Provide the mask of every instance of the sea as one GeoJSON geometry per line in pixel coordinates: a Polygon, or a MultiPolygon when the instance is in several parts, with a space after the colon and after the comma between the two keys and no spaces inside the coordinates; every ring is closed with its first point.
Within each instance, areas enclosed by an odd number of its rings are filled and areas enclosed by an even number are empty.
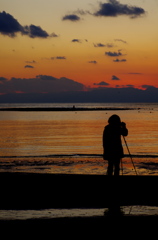
{"type": "Polygon", "coordinates": [[[102,157],[103,150],[102,143],[102,136],[104,128],[108,123],[108,119],[111,115],[116,114],[120,116],[121,120],[126,123],[129,133],[126,139],[127,147],[122,137],[122,142],[124,150],[125,156],[122,160],[122,175],[131,175],[135,174],[135,167],[139,175],[158,175],[158,103],[48,103],[46,104],[0,104],[0,131],[1,135],[0,142],[0,172],[21,172],[42,173],[75,174],[106,174],[107,162],[102,157]],[[74,111],[60,111],[60,109],[72,108],[74,111]],[[26,111],[16,111],[16,108],[26,108],[26,111]],[[4,108],[13,109],[15,111],[3,111],[4,108]],[[28,108],[37,109],[34,111],[28,111],[28,108]],[[41,108],[46,108],[48,111],[40,111],[41,108]],[[77,108],[82,108],[83,111],[77,111],[77,108]],[[95,108],[98,109],[97,111],[91,110],[95,108]],[[98,110],[103,108],[106,110],[98,110]],[[49,109],[53,108],[50,112],[49,109]],[[57,107],[57,111],[54,110],[57,107]]]}
{"type": "MultiPolygon", "coordinates": [[[[46,174],[95,174],[99,175],[106,174],[107,168],[107,161],[103,160],[102,153],[103,155],[102,138],[104,127],[108,124],[108,120],[111,115],[116,114],[120,116],[122,122],[125,122],[129,133],[125,139],[127,144],[122,137],[122,142],[125,156],[122,160],[121,175],[158,175],[158,103],[39,103],[13,104],[0,104],[0,131],[1,135],[0,142],[0,172],[14,172],[46,174]],[[28,111],[28,108],[35,109],[34,111],[28,111]],[[4,111],[7,107],[10,111],[4,111]],[[65,110],[72,108],[72,111],[65,110]],[[23,111],[18,110],[23,107],[23,111]],[[77,110],[82,107],[82,111],[77,110]],[[41,112],[41,108],[45,110],[41,112]]],[[[70,210],[46,209],[41,211],[26,211],[0,210],[0,220],[10,220],[34,218],[34,214],[38,218],[60,217],[81,215],[87,216],[104,214],[105,209],[81,210],[70,210]]],[[[158,207],[134,206],[132,211],[127,207],[123,208],[125,212],[130,214],[137,213],[149,215],[153,212],[158,216],[158,207]]]]}

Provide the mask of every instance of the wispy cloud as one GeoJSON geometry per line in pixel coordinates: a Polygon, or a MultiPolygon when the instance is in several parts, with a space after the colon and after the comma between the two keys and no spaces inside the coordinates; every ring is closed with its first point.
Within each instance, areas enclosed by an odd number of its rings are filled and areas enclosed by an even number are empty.
{"type": "Polygon", "coordinates": [[[126,59],[118,59],[118,58],[112,61],[117,63],[121,62],[126,62],[128,60],[126,59]]]}
{"type": "Polygon", "coordinates": [[[126,44],[127,44],[127,41],[120,39],[114,39],[114,41],[118,41],[123,43],[126,44]]]}
{"type": "Polygon", "coordinates": [[[95,45],[93,46],[97,48],[98,46],[98,48],[101,47],[105,47],[110,48],[114,47],[114,44],[110,43],[105,44],[99,43],[95,43],[92,45],[95,45]]]}
{"type": "Polygon", "coordinates": [[[51,60],[56,60],[54,59],[60,60],[64,60],[68,59],[64,56],[57,56],[55,57],[51,57],[51,60]]]}
{"type": "Polygon", "coordinates": [[[31,65],[25,65],[24,68],[29,68],[33,69],[35,67],[31,65]]]}
{"type": "Polygon", "coordinates": [[[134,72],[131,72],[127,74],[134,75],[142,75],[143,73],[134,72]]]}
{"type": "Polygon", "coordinates": [[[26,63],[33,64],[38,63],[34,60],[32,61],[25,61],[26,63]]]}
{"type": "Polygon", "coordinates": [[[97,64],[97,61],[93,60],[95,61],[90,61],[87,63],[96,64],[97,64]]]}

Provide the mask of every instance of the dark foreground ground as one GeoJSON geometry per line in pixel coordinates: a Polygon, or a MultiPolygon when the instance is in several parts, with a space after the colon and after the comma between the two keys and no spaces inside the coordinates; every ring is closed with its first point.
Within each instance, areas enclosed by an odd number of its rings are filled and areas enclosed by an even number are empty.
{"type": "Polygon", "coordinates": [[[120,206],[133,205],[141,205],[158,206],[158,176],[130,176],[110,177],[103,175],[84,175],[44,174],[10,173],[0,173],[1,197],[0,209],[28,209],[63,208],[102,208],[109,207],[109,204],[119,204],[120,206]]]}
{"type": "MultiPolygon", "coordinates": [[[[68,175],[46,174],[8,173],[0,173],[0,210],[7,210],[14,209],[18,210],[25,209],[23,210],[34,209],[45,209],[56,208],[60,209],[75,208],[108,208],[114,210],[118,209],[121,206],[141,205],[150,206],[158,206],[158,196],[157,192],[158,186],[158,176],[130,176],[110,177],[102,175],[68,175]]],[[[115,222],[119,223],[118,218],[121,215],[113,214],[111,218],[107,220],[107,217],[103,216],[99,217],[90,217],[46,219],[4,221],[0,221],[0,226],[6,225],[11,226],[16,228],[22,226],[28,226],[37,224],[41,226],[61,226],[59,227],[67,226],[67,230],[69,227],[82,226],[92,228],[98,226],[107,226],[107,222],[112,222],[112,226],[115,222]]],[[[149,216],[155,218],[153,223],[157,223],[158,218],[153,216],[149,216]]]]}

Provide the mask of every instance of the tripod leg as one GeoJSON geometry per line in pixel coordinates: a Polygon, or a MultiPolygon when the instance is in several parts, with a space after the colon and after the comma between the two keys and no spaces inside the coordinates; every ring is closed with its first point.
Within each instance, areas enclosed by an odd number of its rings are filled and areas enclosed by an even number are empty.
{"type": "Polygon", "coordinates": [[[121,166],[122,176],[123,174],[123,162],[121,158],[121,166]]]}
{"type": "Polygon", "coordinates": [[[135,167],[133,160],[128,147],[125,137],[123,136],[124,141],[128,151],[129,155],[131,159],[131,161],[133,165],[136,175],[138,175],[138,174],[135,167]]]}

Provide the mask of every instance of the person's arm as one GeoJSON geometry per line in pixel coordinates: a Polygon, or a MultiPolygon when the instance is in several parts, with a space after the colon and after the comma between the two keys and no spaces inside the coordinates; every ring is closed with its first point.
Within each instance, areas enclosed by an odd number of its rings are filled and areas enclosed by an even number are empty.
{"type": "Polygon", "coordinates": [[[105,147],[106,143],[106,127],[103,132],[103,149],[105,147]]]}
{"type": "Polygon", "coordinates": [[[122,122],[121,123],[121,135],[126,136],[128,135],[128,129],[126,127],[126,123],[122,122]]]}

